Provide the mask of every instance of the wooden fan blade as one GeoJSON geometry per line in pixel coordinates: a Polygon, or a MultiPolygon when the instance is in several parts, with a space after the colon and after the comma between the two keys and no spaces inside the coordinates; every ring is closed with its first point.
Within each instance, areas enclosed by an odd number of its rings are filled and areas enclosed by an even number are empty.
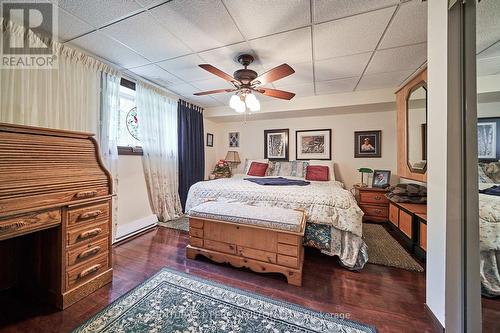
{"type": "Polygon", "coordinates": [[[199,96],[206,95],[219,93],[228,92],[232,92],[238,90],[236,89],[219,89],[215,90],[201,92],[195,93],[193,94],[199,96]]]}
{"type": "Polygon", "coordinates": [[[258,88],[260,89],[255,89],[256,91],[265,95],[268,96],[281,99],[288,100],[292,99],[295,95],[295,93],[293,93],[285,91],[273,89],[263,88],[258,88]]]}
{"type": "Polygon", "coordinates": [[[234,83],[239,83],[238,81],[228,74],[209,64],[200,64],[199,67],[227,81],[234,83]]]}
{"type": "Polygon", "coordinates": [[[283,64],[281,65],[276,67],[262,74],[256,78],[250,83],[252,84],[256,84],[263,85],[276,81],[292,74],[296,72],[287,64],[283,64]]]}

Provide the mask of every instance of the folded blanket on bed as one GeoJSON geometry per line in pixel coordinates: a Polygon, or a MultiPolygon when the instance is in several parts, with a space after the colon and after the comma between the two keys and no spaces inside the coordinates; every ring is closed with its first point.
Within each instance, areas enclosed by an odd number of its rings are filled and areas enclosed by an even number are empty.
{"type": "Polygon", "coordinates": [[[500,196],[500,186],[496,185],[493,186],[482,190],[479,190],[479,193],[485,194],[487,195],[500,196]]]}
{"type": "Polygon", "coordinates": [[[286,186],[290,186],[292,185],[299,186],[305,186],[310,184],[310,182],[308,181],[293,179],[289,179],[281,177],[278,177],[274,178],[245,178],[243,179],[260,185],[286,186]]]}

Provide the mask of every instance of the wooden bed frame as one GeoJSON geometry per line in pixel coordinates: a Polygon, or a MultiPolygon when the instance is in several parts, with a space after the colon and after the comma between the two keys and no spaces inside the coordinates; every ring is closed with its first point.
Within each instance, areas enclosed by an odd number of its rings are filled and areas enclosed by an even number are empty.
{"type": "Polygon", "coordinates": [[[302,272],[304,253],[302,242],[305,228],[306,216],[305,211],[298,232],[292,232],[245,224],[240,224],[217,220],[212,220],[189,217],[189,244],[187,248],[187,257],[194,260],[197,255],[202,255],[218,263],[228,263],[236,267],[246,267],[255,272],[268,273],[280,273],[285,275],[289,284],[301,286],[302,282],[302,272]]]}

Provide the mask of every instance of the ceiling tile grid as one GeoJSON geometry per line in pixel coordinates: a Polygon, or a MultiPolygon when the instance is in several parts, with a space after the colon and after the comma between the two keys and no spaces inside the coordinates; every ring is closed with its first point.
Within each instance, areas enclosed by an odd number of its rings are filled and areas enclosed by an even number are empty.
{"type": "MultiPolygon", "coordinates": [[[[187,99],[208,105],[226,104],[231,94],[194,97],[194,92],[224,88],[232,85],[198,67],[201,63],[208,63],[231,75],[242,67],[236,60],[239,54],[250,53],[256,60],[248,67],[260,74],[283,63],[287,63],[295,69],[295,74],[273,83],[270,87],[295,92],[298,97],[397,86],[426,61],[426,3],[419,0],[404,1],[400,0],[253,0],[242,6],[240,0],[123,0],[91,1],[53,0],[60,8],[60,39],[87,50],[134,73],[177,93],[187,99]]],[[[490,58],[497,55],[498,49],[495,45],[484,51],[484,57],[490,58]]],[[[272,99],[261,95],[263,102],[272,99]]],[[[488,44],[491,38],[482,43],[488,44]]]]}

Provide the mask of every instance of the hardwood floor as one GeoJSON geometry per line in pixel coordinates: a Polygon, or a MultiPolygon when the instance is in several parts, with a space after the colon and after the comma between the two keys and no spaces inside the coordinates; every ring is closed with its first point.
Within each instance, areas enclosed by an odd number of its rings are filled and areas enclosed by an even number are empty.
{"type": "Polygon", "coordinates": [[[425,296],[425,273],[418,273],[376,265],[367,264],[361,272],[354,272],[341,268],[335,259],[311,250],[306,251],[303,280],[303,287],[297,287],[287,284],[285,278],[279,275],[262,275],[245,270],[212,263],[205,259],[191,260],[185,258],[185,249],[188,234],[174,230],[161,227],[114,248],[114,278],[112,283],[63,311],[58,311],[46,305],[40,305],[31,300],[29,305],[25,300],[6,294],[0,295],[0,332],[66,332],[70,331],[89,318],[114,300],[154,274],[163,267],[169,267],[231,286],[304,306],[319,311],[342,314],[347,318],[376,326],[379,332],[437,332],[433,327],[431,318],[424,308],[425,296]]]}

